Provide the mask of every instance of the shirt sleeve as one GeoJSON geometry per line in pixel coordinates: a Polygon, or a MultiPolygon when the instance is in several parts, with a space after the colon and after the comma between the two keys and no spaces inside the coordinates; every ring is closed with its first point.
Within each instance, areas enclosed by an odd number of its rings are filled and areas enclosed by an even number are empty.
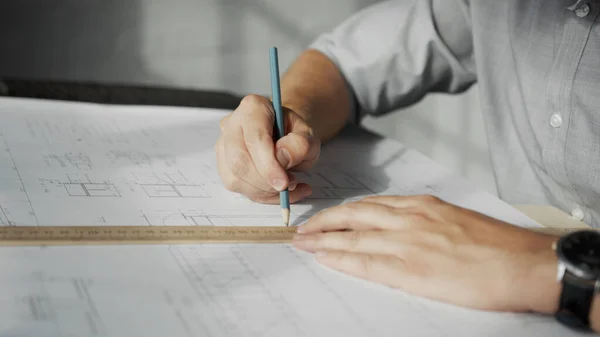
{"type": "Polygon", "coordinates": [[[333,61],[341,72],[351,93],[353,101],[351,122],[357,123],[365,115],[381,115],[417,102],[430,92],[458,93],[467,90],[476,80],[475,67],[469,11],[469,6],[466,0],[398,0],[379,2],[356,13],[331,31],[320,36],[311,44],[310,48],[320,51],[333,61]]]}

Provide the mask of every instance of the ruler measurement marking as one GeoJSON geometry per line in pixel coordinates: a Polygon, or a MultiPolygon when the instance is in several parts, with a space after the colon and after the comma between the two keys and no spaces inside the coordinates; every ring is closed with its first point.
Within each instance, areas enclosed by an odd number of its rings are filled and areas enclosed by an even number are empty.
{"type": "Polygon", "coordinates": [[[89,244],[139,244],[196,243],[283,243],[290,242],[296,231],[295,227],[241,226],[243,227],[221,226],[92,226],[59,226],[55,227],[0,227],[0,246],[5,245],[66,245],[89,244]]]}
{"type": "MultiPolygon", "coordinates": [[[[0,246],[37,245],[75,245],[98,244],[106,245],[121,244],[183,244],[206,243],[290,243],[296,231],[296,227],[266,226],[117,226],[64,226],[42,227],[0,227],[0,246]]],[[[529,228],[534,231],[555,235],[562,235],[582,228],[529,228]]]]}

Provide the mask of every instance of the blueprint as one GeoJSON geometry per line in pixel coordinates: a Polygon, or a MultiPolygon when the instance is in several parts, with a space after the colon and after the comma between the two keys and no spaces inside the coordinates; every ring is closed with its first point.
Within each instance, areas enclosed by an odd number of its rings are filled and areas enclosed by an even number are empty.
{"type": "MultiPolygon", "coordinates": [[[[177,245],[65,247],[0,247],[0,336],[147,336],[455,336],[571,336],[551,318],[534,315],[480,312],[431,301],[334,272],[317,264],[313,257],[286,244],[210,244],[202,245],[177,245]]],[[[281,225],[280,206],[256,204],[224,188],[218,175],[213,146],[219,134],[219,122],[229,111],[193,108],[106,105],[5,98],[0,99],[0,226],[137,225],[141,226],[172,225],[207,226],[281,225]]],[[[320,161],[314,169],[296,176],[313,186],[314,195],[291,207],[291,225],[299,225],[317,211],[374,194],[433,194],[451,202],[523,226],[540,226],[523,214],[402,144],[350,127],[335,140],[323,147],[320,161]]]]}

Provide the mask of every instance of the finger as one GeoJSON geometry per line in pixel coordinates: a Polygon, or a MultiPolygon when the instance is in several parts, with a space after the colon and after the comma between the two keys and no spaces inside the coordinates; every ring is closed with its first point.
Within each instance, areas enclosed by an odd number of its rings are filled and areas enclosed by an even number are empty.
{"type": "MultiPolygon", "coordinates": [[[[226,188],[230,190],[241,194],[256,202],[270,204],[276,204],[280,202],[279,196],[279,192],[273,189],[265,183],[262,187],[247,181],[231,172],[229,164],[223,162],[227,157],[224,150],[224,139],[220,137],[215,146],[215,150],[217,154],[217,163],[218,169],[226,188]]],[[[297,202],[309,196],[312,192],[311,187],[307,184],[300,184],[294,174],[288,173],[290,184],[290,190],[289,195],[291,204],[297,202]]]]}
{"type": "Polygon", "coordinates": [[[266,197],[277,193],[257,172],[255,167],[251,160],[249,155],[245,149],[239,134],[232,134],[221,138],[218,144],[220,148],[218,160],[218,164],[224,184],[227,189],[241,194],[248,197],[266,197]]]}
{"type": "Polygon", "coordinates": [[[329,208],[314,215],[301,226],[297,230],[302,233],[311,233],[329,231],[336,231],[349,229],[354,230],[385,229],[393,229],[397,227],[397,222],[403,220],[396,216],[392,207],[376,203],[357,202],[353,202],[329,208]]]}
{"type": "Polygon", "coordinates": [[[305,171],[312,167],[318,159],[320,154],[320,143],[317,137],[314,136],[307,132],[292,132],[278,140],[276,144],[277,157],[279,162],[287,169],[292,169],[300,171],[305,171]]]}
{"type": "Polygon", "coordinates": [[[310,252],[329,250],[344,251],[358,253],[369,254],[402,255],[403,246],[402,237],[397,235],[391,231],[348,231],[331,232],[312,234],[296,234],[291,242],[296,248],[310,252]]]}
{"type": "MultiPolygon", "coordinates": [[[[307,184],[299,183],[294,190],[289,192],[289,199],[290,203],[295,203],[304,199],[312,194],[312,188],[307,184]]],[[[279,192],[275,192],[275,194],[269,196],[255,197],[250,197],[251,200],[259,203],[270,204],[280,204],[280,199],[279,192]]]]}
{"type": "Polygon", "coordinates": [[[412,195],[408,196],[390,195],[372,195],[359,200],[359,202],[365,202],[376,203],[392,207],[399,208],[421,208],[425,206],[440,204],[442,200],[435,196],[431,195],[412,195]]]}
{"type": "Polygon", "coordinates": [[[259,175],[275,189],[280,191],[286,188],[288,183],[287,175],[281,164],[278,161],[275,155],[273,136],[273,129],[275,114],[269,101],[265,98],[253,95],[249,95],[242,100],[238,109],[241,121],[243,139],[249,154],[256,168],[259,175]]]}
{"type": "Polygon", "coordinates": [[[392,287],[399,288],[413,277],[406,271],[404,260],[394,256],[386,255],[368,254],[339,251],[319,251],[316,255],[317,261],[323,265],[348,275],[392,287]]]}

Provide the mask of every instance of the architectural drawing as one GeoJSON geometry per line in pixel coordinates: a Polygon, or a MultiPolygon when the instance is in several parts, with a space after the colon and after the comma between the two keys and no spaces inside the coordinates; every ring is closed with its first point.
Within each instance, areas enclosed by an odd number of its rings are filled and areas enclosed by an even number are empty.
{"type": "Polygon", "coordinates": [[[150,168],[157,162],[167,167],[172,167],[176,165],[176,157],[172,155],[168,154],[154,154],[150,155],[145,152],[140,151],[126,150],[112,150],[107,153],[107,158],[114,164],[124,162],[129,164],[133,164],[141,168],[150,168]]]}
{"type": "Polygon", "coordinates": [[[91,160],[89,156],[80,152],[76,153],[68,152],[60,155],[56,154],[52,154],[44,156],[44,161],[49,167],[53,167],[56,165],[61,168],[66,168],[70,169],[74,168],[78,170],[92,170],[92,164],[91,160]]]}
{"type": "Polygon", "coordinates": [[[155,172],[136,173],[132,173],[132,182],[141,187],[148,197],[153,198],[171,198],[175,197],[184,198],[206,198],[210,197],[207,193],[204,186],[199,184],[190,183],[184,174],[179,171],[173,172],[166,172],[159,174],[155,172]]]}
{"type": "Polygon", "coordinates": [[[183,197],[200,198],[204,198],[209,197],[207,193],[204,190],[202,186],[196,185],[188,185],[166,184],[140,184],[149,197],[183,197]]]}
{"type": "Polygon", "coordinates": [[[167,210],[157,210],[153,211],[142,211],[140,216],[143,221],[141,225],[158,226],[180,226],[193,225],[193,221],[188,217],[181,211],[177,211],[175,212],[167,210]]]}
{"type": "MultiPolygon", "coordinates": [[[[63,279],[59,277],[51,276],[54,274],[41,271],[35,271],[23,282],[27,285],[37,285],[34,291],[29,290],[12,294],[15,301],[16,310],[20,311],[22,319],[28,320],[30,325],[55,325],[60,331],[63,336],[108,336],[94,298],[90,292],[91,281],[78,278],[63,279]],[[64,307],[71,308],[72,312],[63,312],[64,307]],[[71,320],[70,324],[64,325],[65,320],[71,320]]],[[[50,329],[49,334],[54,335],[50,329]]]]}
{"type": "Polygon", "coordinates": [[[37,226],[38,222],[36,212],[32,209],[28,200],[11,200],[5,199],[0,202],[0,226],[37,226]]]}
{"type": "Polygon", "coordinates": [[[63,183],[63,185],[70,196],[80,196],[103,197],[121,197],[114,184],[108,183],[63,183]]]}
{"type": "MultiPolygon", "coordinates": [[[[313,336],[380,337],[397,336],[399,332],[413,336],[442,337],[452,335],[472,337],[501,329],[504,336],[574,337],[549,317],[546,324],[531,323],[525,315],[507,315],[458,309],[358,279],[325,268],[314,257],[287,244],[214,244],[178,244],[45,247],[0,247],[0,264],[5,272],[0,273],[0,331],[8,336],[96,337],[126,336],[303,337],[313,336]]],[[[219,122],[229,111],[190,108],[109,106],[0,97],[0,226],[138,225],[143,226],[235,226],[254,225],[282,226],[280,205],[263,205],[226,190],[219,176],[212,146],[219,135],[219,122]]],[[[339,137],[323,147],[319,163],[310,172],[293,174],[313,186],[313,196],[292,205],[291,224],[296,226],[320,210],[373,194],[438,193],[506,221],[536,227],[536,223],[502,201],[476,189],[393,141],[369,142],[358,136],[350,143],[339,137]]]]}
{"type": "Polygon", "coordinates": [[[107,181],[101,182],[92,181],[87,174],[72,174],[66,173],[66,180],[46,179],[39,179],[40,184],[46,193],[49,193],[53,187],[62,186],[68,195],[74,197],[121,197],[121,195],[117,189],[115,184],[107,181]]]}
{"type": "Polygon", "coordinates": [[[0,225],[7,226],[11,226],[16,224],[23,225],[39,225],[36,213],[28,191],[26,188],[26,181],[19,170],[15,157],[20,153],[14,154],[4,133],[0,128],[0,187],[2,192],[0,194],[0,204],[2,208],[0,216],[0,225]]]}
{"type": "Polygon", "coordinates": [[[7,214],[7,213],[2,205],[0,205],[0,226],[12,226],[13,224],[10,220],[7,214]]]}
{"type": "Polygon", "coordinates": [[[86,174],[80,175],[67,174],[68,182],[63,182],[62,184],[70,196],[78,196],[101,197],[120,197],[120,194],[113,183],[107,182],[92,182],[90,178],[86,174]]]}
{"type": "Polygon", "coordinates": [[[341,200],[353,197],[364,196],[375,194],[369,187],[354,177],[340,170],[334,170],[325,166],[321,166],[312,172],[302,172],[294,173],[299,181],[310,184],[313,189],[313,193],[307,199],[339,199],[341,200]]]}
{"type": "MultiPolygon", "coordinates": [[[[266,226],[281,225],[281,214],[277,212],[257,214],[225,214],[225,212],[206,212],[195,210],[179,210],[175,211],[165,210],[159,210],[157,211],[142,211],[141,216],[144,224],[152,226],[184,226],[188,225],[197,226],[266,226]]],[[[308,215],[297,215],[292,211],[291,219],[296,225],[300,222],[306,221],[309,217],[308,215]]]]}
{"type": "Polygon", "coordinates": [[[175,247],[170,248],[170,252],[184,274],[194,292],[200,297],[205,299],[205,306],[216,308],[224,314],[217,316],[215,321],[210,324],[226,335],[239,336],[287,336],[294,337],[307,336],[307,327],[302,325],[297,316],[297,311],[287,300],[281,291],[268,282],[267,276],[252,259],[252,255],[246,254],[251,248],[237,247],[233,246],[217,247],[209,256],[205,248],[192,246],[183,248],[175,247]]]}

